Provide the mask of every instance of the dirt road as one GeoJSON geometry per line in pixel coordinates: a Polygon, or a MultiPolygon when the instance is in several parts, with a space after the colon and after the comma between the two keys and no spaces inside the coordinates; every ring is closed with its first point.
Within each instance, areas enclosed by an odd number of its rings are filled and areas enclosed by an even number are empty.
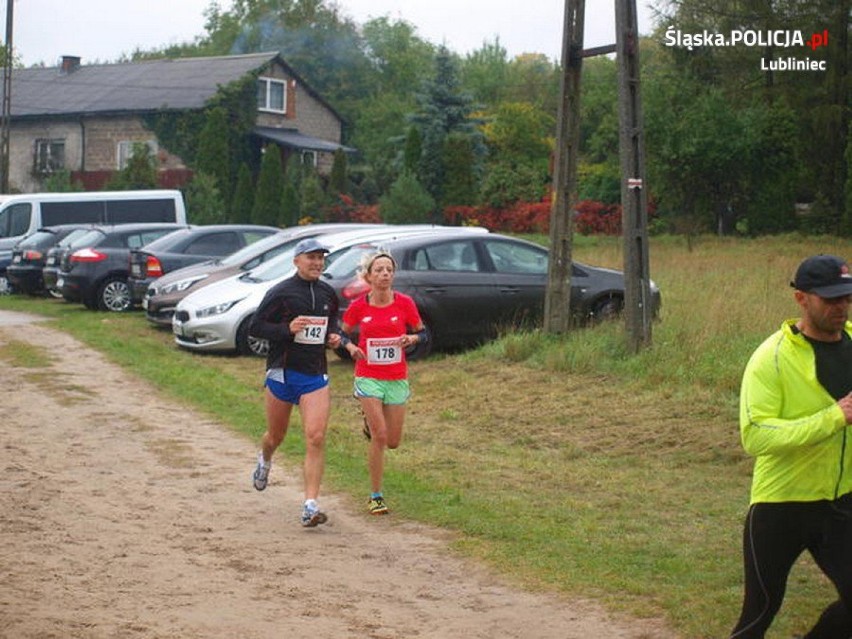
{"type": "Polygon", "coordinates": [[[0,638],[207,638],[456,638],[662,639],[675,636],[656,621],[614,620],[594,604],[517,591],[480,566],[447,551],[448,534],[387,517],[375,518],[353,509],[345,498],[326,494],[321,500],[331,519],[324,527],[303,530],[297,521],[301,481],[296,473],[276,465],[274,482],[261,494],[249,486],[256,444],[198,414],[157,397],[156,392],[68,336],[22,315],[0,311],[0,347],[11,341],[28,341],[49,353],[53,361],[49,369],[15,368],[0,358],[0,612],[0,638]],[[82,368],[102,381],[96,388],[81,385],[74,374],[82,368]]]}

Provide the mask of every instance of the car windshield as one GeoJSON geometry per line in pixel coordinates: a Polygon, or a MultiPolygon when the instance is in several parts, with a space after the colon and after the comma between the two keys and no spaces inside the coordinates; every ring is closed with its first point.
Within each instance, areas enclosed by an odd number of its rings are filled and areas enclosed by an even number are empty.
{"type": "Polygon", "coordinates": [[[295,246],[293,244],[274,258],[264,263],[252,271],[245,274],[243,278],[251,281],[260,282],[266,282],[282,278],[290,273],[295,268],[293,262],[295,246]]]}
{"type": "Polygon", "coordinates": [[[324,272],[325,277],[331,279],[345,279],[354,276],[361,262],[362,257],[369,253],[375,252],[379,247],[373,243],[361,243],[338,252],[329,256],[326,261],[326,268],[324,272]]]}
{"type": "Polygon", "coordinates": [[[277,233],[263,238],[242,248],[235,252],[218,260],[218,263],[224,266],[241,266],[245,263],[250,260],[253,265],[247,268],[251,268],[279,254],[296,243],[299,239],[284,240],[281,233],[277,233]],[[258,256],[264,256],[258,260],[258,256]]]}
{"type": "Polygon", "coordinates": [[[26,248],[43,245],[50,242],[50,238],[56,238],[56,233],[45,230],[39,230],[19,242],[17,246],[21,248],[26,248]]]}
{"type": "Polygon", "coordinates": [[[86,232],[68,245],[70,246],[68,247],[75,248],[92,244],[101,240],[105,235],[103,231],[96,229],[86,230],[86,232]]]}
{"type": "Polygon", "coordinates": [[[81,237],[89,231],[89,229],[83,228],[72,230],[65,238],[64,238],[57,243],[57,246],[64,247],[70,246],[75,240],[81,237]]]}

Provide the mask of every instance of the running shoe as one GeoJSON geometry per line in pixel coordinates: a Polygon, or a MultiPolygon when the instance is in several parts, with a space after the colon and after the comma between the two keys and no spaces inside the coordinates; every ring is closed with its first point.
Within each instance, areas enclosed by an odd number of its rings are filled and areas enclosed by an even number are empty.
{"type": "Polygon", "coordinates": [[[253,474],[253,485],[256,490],[261,491],[267,487],[269,471],[270,471],[271,464],[265,464],[262,453],[258,453],[258,459],[256,468],[253,474]]]}
{"type": "Polygon", "coordinates": [[[315,501],[313,502],[310,501],[305,503],[301,517],[301,523],[303,527],[315,527],[326,522],[327,518],[326,514],[319,510],[319,508],[315,501]]]}
{"type": "Polygon", "coordinates": [[[382,496],[376,497],[371,497],[368,504],[368,508],[371,515],[384,515],[389,513],[388,508],[382,496]]]}

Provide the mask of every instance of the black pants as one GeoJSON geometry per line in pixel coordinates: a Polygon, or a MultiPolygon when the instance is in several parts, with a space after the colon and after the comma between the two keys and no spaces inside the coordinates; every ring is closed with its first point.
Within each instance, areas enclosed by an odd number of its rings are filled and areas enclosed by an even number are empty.
{"type": "Polygon", "coordinates": [[[852,493],[838,500],[798,503],[758,503],[751,506],[746,519],[743,536],[745,593],[741,616],[731,635],[731,639],[762,639],[783,602],[788,575],[793,565],[802,552],[807,550],[838,590],[839,599],[825,609],[817,623],[804,638],[809,639],[852,639],[852,493]]]}

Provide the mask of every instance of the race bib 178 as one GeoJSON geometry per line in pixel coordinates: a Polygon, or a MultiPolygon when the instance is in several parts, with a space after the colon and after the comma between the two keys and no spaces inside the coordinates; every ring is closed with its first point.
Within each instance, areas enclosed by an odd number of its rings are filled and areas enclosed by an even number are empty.
{"type": "Polygon", "coordinates": [[[367,363],[373,365],[387,365],[400,363],[402,360],[402,349],[399,343],[400,337],[394,338],[367,338],[367,363]]]}

